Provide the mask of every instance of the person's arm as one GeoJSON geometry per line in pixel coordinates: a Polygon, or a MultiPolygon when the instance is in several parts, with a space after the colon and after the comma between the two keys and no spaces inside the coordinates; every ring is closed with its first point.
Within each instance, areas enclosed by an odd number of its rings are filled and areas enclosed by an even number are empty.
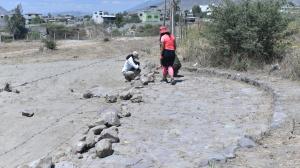
{"type": "Polygon", "coordinates": [[[128,63],[135,69],[139,69],[139,65],[135,64],[132,57],[131,56],[128,60],[128,63]]]}
{"type": "Polygon", "coordinates": [[[171,35],[171,36],[174,41],[174,48],[176,51],[177,48],[176,39],[174,35],[171,35]]]}
{"type": "Polygon", "coordinates": [[[162,54],[163,52],[165,47],[164,42],[164,36],[162,36],[161,39],[160,44],[160,48],[162,54]]]}
{"type": "Polygon", "coordinates": [[[161,42],[161,49],[160,47],[161,53],[163,52],[165,47],[163,42],[162,44],[161,42]]]}

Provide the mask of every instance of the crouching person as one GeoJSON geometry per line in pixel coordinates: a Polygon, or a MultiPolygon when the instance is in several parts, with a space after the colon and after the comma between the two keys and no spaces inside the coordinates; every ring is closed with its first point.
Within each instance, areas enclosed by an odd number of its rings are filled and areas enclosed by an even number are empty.
{"type": "Polygon", "coordinates": [[[126,57],[126,60],[122,70],[122,72],[126,80],[130,82],[130,81],[135,79],[136,77],[140,75],[141,70],[140,69],[140,65],[138,53],[139,52],[135,51],[134,52],[126,57]]]}

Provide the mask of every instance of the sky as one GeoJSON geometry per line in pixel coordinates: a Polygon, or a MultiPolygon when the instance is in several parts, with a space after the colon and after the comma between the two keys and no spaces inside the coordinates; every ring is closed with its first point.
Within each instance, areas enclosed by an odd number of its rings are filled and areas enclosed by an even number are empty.
{"type": "Polygon", "coordinates": [[[24,13],[32,12],[43,13],[41,14],[53,13],[73,11],[77,11],[91,13],[94,11],[98,11],[101,10],[115,13],[129,9],[137,5],[146,1],[148,0],[0,0],[0,6],[4,7],[5,9],[10,10],[16,7],[18,5],[16,4],[21,4],[23,8],[24,13]]]}

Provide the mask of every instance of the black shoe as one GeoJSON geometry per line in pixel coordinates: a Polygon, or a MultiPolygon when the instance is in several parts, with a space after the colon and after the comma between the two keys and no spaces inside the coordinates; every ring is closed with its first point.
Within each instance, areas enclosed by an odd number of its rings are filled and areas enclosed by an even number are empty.
{"type": "Polygon", "coordinates": [[[171,85],[175,85],[176,83],[177,82],[173,79],[171,79],[171,85]]]}
{"type": "Polygon", "coordinates": [[[165,82],[168,83],[168,82],[167,78],[162,78],[161,82],[165,82]]]}

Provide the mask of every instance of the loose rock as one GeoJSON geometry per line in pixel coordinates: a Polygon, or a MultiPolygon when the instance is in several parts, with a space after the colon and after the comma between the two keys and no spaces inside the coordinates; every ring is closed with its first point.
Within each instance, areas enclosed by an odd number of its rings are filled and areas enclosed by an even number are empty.
{"type": "Polygon", "coordinates": [[[26,165],[30,168],[53,168],[55,167],[52,160],[52,157],[45,157],[47,158],[40,159],[31,163],[28,165],[26,165]]]}
{"type": "Polygon", "coordinates": [[[90,92],[86,92],[88,93],[83,94],[83,98],[88,99],[93,98],[94,95],[90,92]]]}
{"type": "Polygon", "coordinates": [[[87,146],[86,142],[80,141],[74,146],[74,153],[83,153],[87,150],[87,146]]]}
{"type": "Polygon", "coordinates": [[[130,100],[132,97],[132,95],[130,91],[125,91],[120,94],[120,99],[123,100],[130,100]]]}
{"type": "Polygon", "coordinates": [[[100,114],[100,118],[99,120],[105,121],[105,125],[109,127],[112,126],[119,126],[121,125],[120,120],[118,116],[119,111],[116,109],[112,108],[108,108],[108,109],[103,110],[105,111],[100,111],[99,114],[100,114]]]}
{"type": "Polygon", "coordinates": [[[108,123],[104,117],[101,117],[99,118],[92,124],[89,126],[94,126],[90,128],[92,128],[96,126],[103,125],[107,125],[107,123],[108,123]]]}
{"type": "Polygon", "coordinates": [[[140,79],[142,84],[144,85],[148,85],[149,84],[149,80],[148,77],[142,76],[141,79],[140,79]]]}
{"type": "Polygon", "coordinates": [[[135,95],[131,98],[131,102],[134,103],[139,103],[143,102],[143,99],[141,95],[135,95]]]}
{"type": "Polygon", "coordinates": [[[87,147],[90,148],[94,147],[96,143],[95,138],[94,132],[93,132],[90,130],[87,135],[86,140],[87,147]]]}
{"type": "Polygon", "coordinates": [[[107,127],[104,125],[100,125],[92,128],[91,127],[91,132],[95,133],[93,134],[96,135],[100,135],[102,131],[103,130],[107,127]]]}
{"type": "Polygon", "coordinates": [[[22,116],[29,117],[33,117],[34,116],[34,112],[30,112],[26,110],[24,111],[22,111],[22,116]]]}
{"type": "Polygon", "coordinates": [[[128,110],[128,109],[127,105],[122,105],[121,108],[121,110],[118,114],[119,118],[130,117],[131,115],[131,114],[128,110]]]}
{"type": "Polygon", "coordinates": [[[114,126],[115,127],[113,127],[103,130],[101,134],[100,135],[99,140],[106,139],[107,139],[112,143],[119,143],[120,141],[119,137],[118,136],[118,128],[114,126]]]}
{"type": "Polygon", "coordinates": [[[73,164],[73,163],[65,161],[61,162],[55,164],[55,168],[79,168],[73,164]]]}
{"type": "Polygon", "coordinates": [[[133,81],[131,84],[134,88],[139,89],[144,88],[144,85],[141,80],[135,80],[137,81],[133,81]]]}
{"type": "Polygon", "coordinates": [[[96,154],[99,158],[103,158],[109,156],[113,154],[112,145],[110,141],[106,139],[104,139],[97,143],[95,148],[96,150],[96,154]]]}
{"type": "Polygon", "coordinates": [[[105,99],[106,102],[109,103],[116,103],[117,101],[117,96],[112,95],[114,96],[109,96],[107,95],[105,99]]]}
{"type": "Polygon", "coordinates": [[[240,147],[245,148],[252,148],[256,146],[256,143],[252,140],[246,137],[244,137],[240,139],[239,142],[238,141],[240,147]]]}
{"type": "Polygon", "coordinates": [[[237,156],[236,155],[235,153],[238,147],[237,145],[232,145],[224,149],[224,156],[229,159],[233,159],[237,156]]]}
{"type": "Polygon", "coordinates": [[[128,111],[124,111],[122,110],[119,114],[118,112],[118,117],[121,118],[130,117],[131,115],[132,114],[128,111]]]}

